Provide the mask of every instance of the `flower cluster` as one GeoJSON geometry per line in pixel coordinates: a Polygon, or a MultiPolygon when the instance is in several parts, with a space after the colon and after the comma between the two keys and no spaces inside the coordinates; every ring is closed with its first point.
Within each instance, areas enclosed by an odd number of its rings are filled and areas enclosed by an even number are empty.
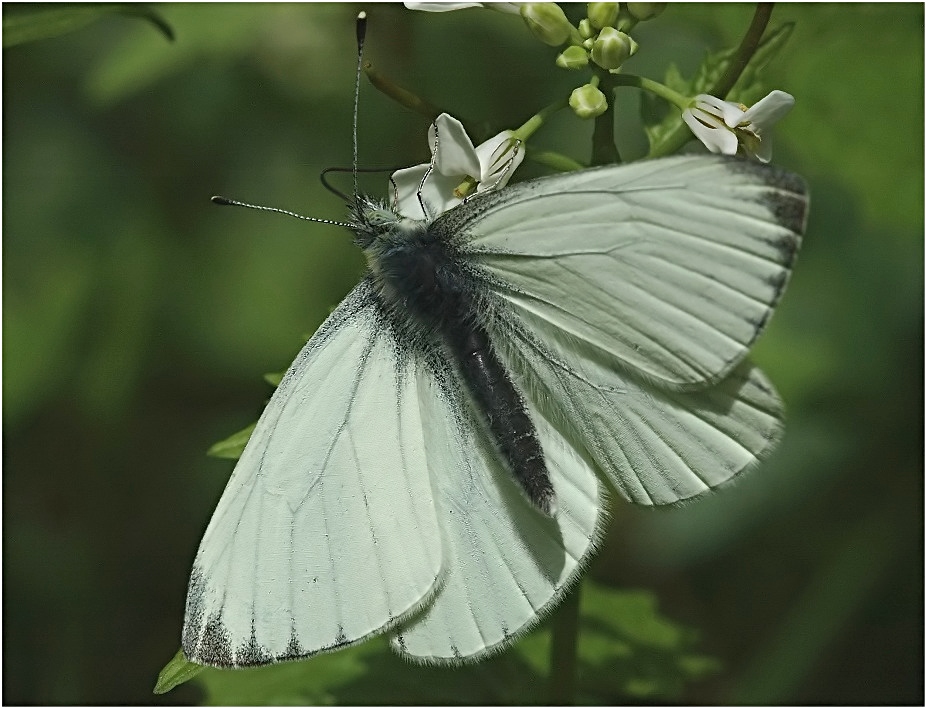
{"type": "MultiPolygon", "coordinates": [[[[555,111],[568,105],[579,118],[610,120],[605,114],[614,98],[611,94],[620,86],[633,86],[653,93],[679,108],[684,126],[711,152],[731,155],[738,154],[767,163],[771,158],[772,143],[769,129],[795,105],[793,96],[777,89],[750,107],[706,93],[684,95],[658,82],[622,72],[624,63],[640,49],[630,33],[638,23],[656,18],[665,8],[667,3],[587,3],[586,16],[573,25],[559,5],[552,2],[512,3],[445,2],[405,3],[411,9],[441,12],[476,7],[519,15],[536,39],[559,49],[555,64],[567,70],[591,70],[591,79],[572,90],[567,100],[556,103],[555,111]]],[[[503,187],[524,158],[524,142],[551,112],[552,106],[541,111],[517,131],[504,131],[475,148],[459,121],[442,112],[429,132],[432,162],[397,171],[392,178],[394,205],[398,212],[413,218],[428,219],[462,202],[468,195],[503,187]]],[[[678,149],[682,142],[676,142],[670,151],[678,149]]]]}

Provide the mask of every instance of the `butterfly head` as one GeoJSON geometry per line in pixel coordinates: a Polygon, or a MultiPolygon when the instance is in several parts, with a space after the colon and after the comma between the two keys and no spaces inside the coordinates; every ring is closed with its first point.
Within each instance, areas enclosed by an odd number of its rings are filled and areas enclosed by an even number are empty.
{"type": "Polygon", "coordinates": [[[412,235],[424,228],[424,222],[402,216],[383,203],[364,196],[358,196],[352,206],[349,224],[355,238],[355,243],[369,255],[388,247],[393,244],[406,240],[412,235]]]}

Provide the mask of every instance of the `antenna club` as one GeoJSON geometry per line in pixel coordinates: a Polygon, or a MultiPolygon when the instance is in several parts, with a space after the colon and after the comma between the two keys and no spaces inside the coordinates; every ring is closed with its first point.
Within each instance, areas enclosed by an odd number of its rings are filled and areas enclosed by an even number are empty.
{"type": "Polygon", "coordinates": [[[365,11],[361,11],[357,16],[356,21],[356,34],[358,46],[363,44],[365,38],[367,23],[367,15],[365,11]]]}
{"type": "Polygon", "coordinates": [[[234,201],[222,196],[216,195],[211,197],[211,201],[216,204],[221,205],[234,205],[234,201]]]}

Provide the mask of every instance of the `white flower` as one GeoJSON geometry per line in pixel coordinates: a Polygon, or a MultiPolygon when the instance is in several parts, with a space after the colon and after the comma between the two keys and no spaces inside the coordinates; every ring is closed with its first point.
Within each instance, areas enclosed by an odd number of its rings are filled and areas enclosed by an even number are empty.
{"type": "Polygon", "coordinates": [[[491,2],[493,3],[473,2],[405,2],[404,4],[407,9],[431,12],[442,12],[475,7],[482,7],[512,14],[519,14],[519,7],[521,3],[491,2]]]}
{"type": "Polygon", "coordinates": [[[694,134],[711,152],[734,155],[740,145],[746,153],[762,162],[767,162],[771,159],[772,145],[768,129],[790,111],[796,100],[786,92],[775,90],[749,108],[705,94],[700,94],[694,98],[691,105],[683,111],[682,117],[694,134]]]}
{"type": "Polygon", "coordinates": [[[433,162],[399,170],[392,175],[392,202],[400,215],[416,219],[433,218],[461,203],[468,194],[501,188],[508,182],[513,172],[523,160],[524,155],[510,131],[505,131],[474,148],[461,123],[447,114],[440,114],[427,132],[433,162]],[[422,208],[422,200],[426,206],[427,214],[422,208]]]}

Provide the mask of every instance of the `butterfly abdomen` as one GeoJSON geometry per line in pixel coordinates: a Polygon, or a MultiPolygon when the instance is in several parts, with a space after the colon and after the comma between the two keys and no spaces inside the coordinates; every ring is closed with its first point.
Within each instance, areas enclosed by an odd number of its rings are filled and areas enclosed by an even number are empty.
{"type": "Polygon", "coordinates": [[[470,327],[460,327],[448,334],[448,344],[453,351],[461,374],[482,413],[496,443],[509,468],[532,503],[547,515],[553,513],[553,489],[537,434],[522,397],[495,353],[485,329],[475,325],[470,327]]]}
{"type": "Polygon", "coordinates": [[[398,327],[412,328],[413,338],[422,338],[447,352],[475,404],[502,459],[533,505],[546,514],[553,512],[553,489],[536,429],[521,395],[496,353],[483,321],[485,316],[479,303],[473,277],[467,272],[465,264],[451,245],[437,238],[421,222],[419,230],[412,234],[407,231],[398,239],[379,244],[368,251],[373,277],[385,307],[398,327]]]}

